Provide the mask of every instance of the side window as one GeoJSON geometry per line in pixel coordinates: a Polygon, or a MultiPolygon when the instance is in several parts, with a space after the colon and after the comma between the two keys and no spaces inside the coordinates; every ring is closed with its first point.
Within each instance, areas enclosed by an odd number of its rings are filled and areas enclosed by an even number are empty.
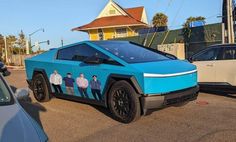
{"type": "Polygon", "coordinates": [[[57,59],[62,60],[80,61],[82,61],[89,57],[96,56],[94,57],[101,59],[105,65],[106,64],[120,65],[120,64],[108,56],[93,48],[86,44],[81,44],[79,45],[78,45],[62,49],[58,51],[57,59]]]}
{"type": "Polygon", "coordinates": [[[57,55],[57,59],[62,60],[72,60],[73,57],[76,53],[76,46],[72,46],[74,47],[70,47],[62,49],[59,50],[57,55]]]}
{"type": "Polygon", "coordinates": [[[223,59],[226,60],[231,60],[236,59],[236,47],[226,47],[224,50],[223,55],[223,59]]]}
{"type": "Polygon", "coordinates": [[[193,57],[193,61],[205,61],[218,60],[219,52],[220,48],[211,48],[213,49],[206,50],[200,53],[193,57]]]}

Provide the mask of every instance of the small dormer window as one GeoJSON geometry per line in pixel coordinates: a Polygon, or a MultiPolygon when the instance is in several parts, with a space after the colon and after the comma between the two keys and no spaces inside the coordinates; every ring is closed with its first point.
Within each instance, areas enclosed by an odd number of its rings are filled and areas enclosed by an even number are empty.
{"type": "Polygon", "coordinates": [[[110,15],[115,15],[116,13],[117,12],[113,9],[112,8],[109,12],[110,15]]]}

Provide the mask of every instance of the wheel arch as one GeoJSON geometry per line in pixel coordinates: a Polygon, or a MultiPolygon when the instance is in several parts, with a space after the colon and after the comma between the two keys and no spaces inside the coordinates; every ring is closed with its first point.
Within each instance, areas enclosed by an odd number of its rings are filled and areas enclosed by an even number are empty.
{"type": "Polygon", "coordinates": [[[113,74],[109,75],[109,76],[105,85],[105,88],[103,92],[104,96],[105,106],[108,107],[108,102],[107,102],[108,100],[109,92],[113,84],[118,81],[124,80],[126,81],[133,87],[137,94],[141,95],[140,96],[144,93],[143,92],[135,77],[136,76],[130,75],[124,75],[116,74],[113,74]]]}

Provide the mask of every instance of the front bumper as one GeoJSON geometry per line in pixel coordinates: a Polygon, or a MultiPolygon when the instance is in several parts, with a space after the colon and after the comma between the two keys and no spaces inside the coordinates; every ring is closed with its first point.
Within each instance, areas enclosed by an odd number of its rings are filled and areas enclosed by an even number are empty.
{"type": "Polygon", "coordinates": [[[195,86],[195,87],[190,88],[173,92],[167,94],[151,96],[145,96],[141,97],[141,102],[144,114],[147,110],[161,108],[166,106],[170,106],[173,105],[190,101],[196,100],[199,92],[199,86],[195,86]]]}

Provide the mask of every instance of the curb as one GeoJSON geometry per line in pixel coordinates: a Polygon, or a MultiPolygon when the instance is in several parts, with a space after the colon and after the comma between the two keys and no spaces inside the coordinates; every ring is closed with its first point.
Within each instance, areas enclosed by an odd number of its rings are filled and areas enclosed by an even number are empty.
{"type": "Polygon", "coordinates": [[[23,66],[8,66],[6,67],[10,70],[25,70],[25,67],[23,66]]]}

